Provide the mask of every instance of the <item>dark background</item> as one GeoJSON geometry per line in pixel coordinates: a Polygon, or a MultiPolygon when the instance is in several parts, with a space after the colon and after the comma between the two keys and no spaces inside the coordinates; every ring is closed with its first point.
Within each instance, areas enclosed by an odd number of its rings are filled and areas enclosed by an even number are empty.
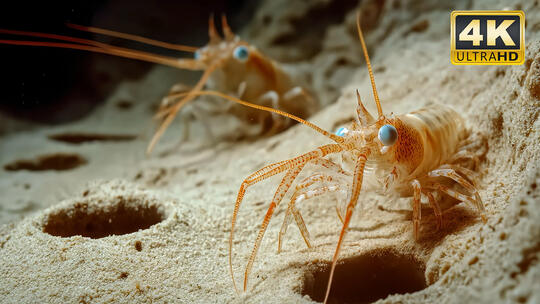
{"type": "MultiPolygon", "coordinates": [[[[164,41],[202,47],[208,40],[208,18],[212,12],[218,16],[225,12],[233,29],[239,29],[250,20],[257,4],[258,0],[175,0],[150,1],[138,0],[49,1],[22,1],[14,2],[4,1],[0,10],[0,28],[61,34],[96,40],[121,46],[172,56],[192,56],[192,54],[178,52],[145,46],[138,43],[71,30],[64,25],[67,22],[104,28],[143,36],[164,41]]],[[[0,45],[2,73],[1,86],[0,111],[14,118],[49,124],[59,124],[79,119],[92,111],[123,80],[141,78],[151,68],[152,64],[130,59],[82,51],[40,47],[0,45]]],[[[36,40],[40,39],[1,34],[0,39],[36,40]]]]}

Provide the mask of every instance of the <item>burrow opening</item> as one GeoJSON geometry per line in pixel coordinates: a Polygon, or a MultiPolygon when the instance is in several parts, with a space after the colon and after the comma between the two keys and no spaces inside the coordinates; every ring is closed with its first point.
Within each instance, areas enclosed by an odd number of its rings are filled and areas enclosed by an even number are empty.
{"type": "Polygon", "coordinates": [[[86,164],[87,160],[83,157],[77,154],[61,153],[54,154],[50,154],[44,155],[38,157],[34,160],[18,160],[11,163],[5,165],[4,168],[7,171],[18,171],[22,170],[37,171],[41,171],[54,170],[59,171],[70,170],[86,164]]]}
{"type": "Polygon", "coordinates": [[[148,228],[163,221],[166,217],[165,213],[157,205],[139,204],[131,202],[120,201],[119,203],[111,205],[107,205],[107,207],[91,206],[85,203],[81,203],[75,204],[72,208],[66,209],[60,211],[49,215],[43,228],[43,232],[47,233],[54,236],[65,237],[70,237],[78,235],[95,239],[115,235],[122,235],[131,233],[148,228]]]}
{"type": "Polygon", "coordinates": [[[88,133],[60,133],[58,134],[53,134],[48,136],[49,139],[70,144],[79,144],[87,142],[94,142],[98,141],[105,142],[116,142],[133,141],[136,137],[135,135],[125,134],[110,134],[88,133]]]}
{"type": "MultiPolygon", "coordinates": [[[[338,262],[335,271],[328,303],[370,303],[394,294],[403,294],[417,292],[427,287],[424,275],[426,265],[412,256],[399,253],[393,250],[375,250],[365,254],[338,262]]],[[[332,263],[319,263],[309,269],[304,276],[302,295],[308,295],[313,301],[323,302],[325,295],[332,263]]]]}

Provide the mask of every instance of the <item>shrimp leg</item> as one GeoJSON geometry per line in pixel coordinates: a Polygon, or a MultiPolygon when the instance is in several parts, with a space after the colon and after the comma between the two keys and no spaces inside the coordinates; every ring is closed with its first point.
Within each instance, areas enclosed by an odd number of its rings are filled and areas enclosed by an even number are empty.
{"type": "Polygon", "coordinates": [[[431,206],[434,211],[435,216],[437,220],[437,229],[441,229],[443,224],[442,217],[442,213],[440,207],[438,203],[431,192],[422,189],[422,193],[426,195],[431,206]]]}
{"type": "Polygon", "coordinates": [[[312,96],[303,88],[299,86],[296,86],[287,91],[283,94],[283,100],[284,100],[286,104],[296,104],[299,102],[304,102],[304,101],[308,104],[304,106],[308,106],[313,107],[317,104],[312,96]]]}
{"type": "MultiPolygon", "coordinates": [[[[266,105],[279,110],[280,97],[278,93],[274,90],[270,90],[263,94],[258,98],[258,104],[266,105]]],[[[287,121],[287,119],[275,113],[271,113],[274,122],[271,128],[268,132],[268,134],[275,134],[287,121]]]]}
{"type": "MultiPolygon", "coordinates": [[[[278,253],[281,252],[282,243],[282,239],[287,230],[292,220],[290,215],[294,216],[296,223],[308,248],[311,248],[310,236],[302,216],[298,210],[295,205],[303,201],[328,193],[338,191],[341,189],[337,184],[326,186],[322,186],[314,189],[306,190],[298,192],[298,189],[295,193],[289,204],[281,229],[279,233],[278,244],[278,253]]],[[[341,216],[336,208],[338,212],[338,216],[342,217],[341,216]]]]}
{"type": "MultiPolygon", "coordinates": [[[[335,189],[330,187],[337,187],[333,185],[329,187],[324,186],[311,190],[299,193],[297,192],[312,185],[316,182],[327,181],[331,181],[335,179],[328,175],[320,173],[316,173],[304,179],[301,183],[296,186],[296,191],[292,197],[285,215],[278,239],[278,253],[281,252],[282,240],[292,220],[291,213],[295,219],[304,240],[308,248],[311,248],[309,233],[305,225],[303,218],[297,209],[293,204],[300,202],[298,199],[302,196],[301,200],[307,199],[330,192],[338,191],[340,190],[339,186],[335,189]]],[[[323,158],[318,158],[311,161],[311,164],[320,166],[332,170],[341,175],[346,176],[350,175],[348,172],[344,171],[341,166],[330,160],[323,158]]],[[[341,222],[343,223],[343,218],[340,213],[338,205],[336,203],[336,212],[341,222]]]]}
{"type": "Polygon", "coordinates": [[[454,197],[458,199],[469,203],[476,208],[478,212],[479,212],[484,223],[488,220],[485,215],[485,210],[479,194],[475,187],[470,183],[463,177],[453,169],[437,169],[428,173],[428,177],[438,177],[440,176],[450,178],[470,192],[474,197],[458,193],[457,192],[446,187],[442,186],[441,190],[449,195],[454,197]]]}
{"type": "MultiPolygon", "coordinates": [[[[247,177],[242,183],[239,189],[231,221],[231,231],[229,241],[229,266],[235,290],[238,290],[234,278],[234,274],[232,270],[232,248],[235,224],[241,203],[245,195],[247,188],[267,178],[298,166],[303,165],[314,159],[320,158],[332,153],[342,152],[343,147],[338,144],[329,144],[320,147],[317,149],[294,158],[276,163],[266,166],[247,177]]],[[[244,290],[246,289],[247,279],[247,275],[244,281],[244,290]]]]}
{"type": "Polygon", "coordinates": [[[278,254],[281,250],[282,238],[286,231],[291,220],[290,215],[293,214],[308,248],[312,247],[309,240],[309,233],[308,233],[301,215],[298,218],[299,213],[294,204],[310,198],[316,196],[326,193],[320,190],[326,187],[323,187],[312,190],[303,190],[306,188],[318,182],[327,182],[334,181],[333,177],[326,174],[316,173],[306,178],[296,186],[295,192],[293,194],[289,203],[279,235],[278,242],[278,254]]]}
{"type": "MultiPolygon", "coordinates": [[[[468,172],[471,170],[455,165],[441,165],[438,169],[430,171],[428,174],[429,178],[444,177],[452,179],[473,195],[467,195],[447,187],[441,184],[437,183],[430,185],[430,188],[434,188],[460,201],[468,203],[476,208],[481,215],[483,221],[485,221],[485,210],[479,195],[474,185],[475,183],[473,178],[472,180],[472,184],[456,171],[468,172]]],[[[442,213],[438,204],[431,193],[421,188],[420,182],[415,179],[412,184],[414,190],[413,209],[413,219],[415,239],[418,239],[418,234],[421,208],[420,207],[420,197],[423,192],[428,198],[430,204],[434,211],[437,221],[437,227],[439,230],[442,226],[442,213]]]]}
{"type": "Polygon", "coordinates": [[[411,183],[412,186],[414,191],[413,202],[413,222],[414,236],[417,241],[419,238],[419,228],[421,217],[421,187],[420,182],[416,179],[414,179],[411,183]]]}
{"type": "Polygon", "coordinates": [[[284,196],[297,176],[304,167],[305,163],[289,169],[286,173],[276,191],[262,223],[249,259],[245,270],[244,279],[244,290],[246,290],[249,273],[250,273],[263,237],[266,230],[268,226],[270,220],[276,207],[278,207],[284,196]]]}
{"type": "Polygon", "coordinates": [[[319,165],[323,167],[328,169],[333,170],[341,175],[350,176],[351,174],[347,172],[339,165],[332,161],[328,159],[320,158],[312,160],[311,162],[312,164],[319,165]]]}
{"type": "Polygon", "coordinates": [[[353,180],[352,191],[350,200],[347,206],[345,218],[343,225],[335,251],[333,258],[329,279],[324,301],[325,304],[328,299],[330,293],[332,280],[339,255],[343,242],[346,233],[348,229],[349,223],[352,217],[353,212],[358,200],[361,189],[363,178],[365,165],[370,153],[369,149],[363,148],[358,157],[355,169],[353,180]]]}

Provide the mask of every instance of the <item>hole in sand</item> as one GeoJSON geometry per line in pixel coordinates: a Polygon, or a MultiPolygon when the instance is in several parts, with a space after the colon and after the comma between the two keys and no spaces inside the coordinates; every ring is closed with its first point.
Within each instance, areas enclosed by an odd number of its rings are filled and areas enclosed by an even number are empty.
{"type": "Polygon", "coordinates": [[[109,134],[87,133],[61,133],[57,134],[49,135],[48,138],[52,140],[72,144],[80,144],[86,142],[103,141],[112,142],[132,141],[137,137],[135,135],[121,134],[109,134]]]}
{"type": "Polygon", "coordinates": [[[121,100],[116,103],[116,107],[121,110],[128,110],[132,108],[134,103],[128,100],[121,100]]]}
{"type": "Polygon", "coordinates": [[[425,20],[420,21],[415,24],[410,28],[410,32],[416,32],[418,33],[423,32],[427,30],[429,26],[429,22],[426,18],[425,20]]]}
{"type": "Polygon", "coordinates": [[[56,154],[43,155],[34,160],[19,160],[5,165],[4,169],[8,171],[17,171],[21,170],[38,171],[54,170],[58,171],[69,170],[78,167],[87,163],[87,160],[81,156],[77,154],[58,153],[56,154]]]}
{"type": "Polygon", "coordinates": [[[54,236],[65,237],[69,237],[77,235],[96,239],[113,235],[121,235],[136,232],[143,229],[146,229],[164,220],[165,216],[158,206],[145,204],[138,204],[132,201],[128,202],[121,200],[116,204],[102,206],[104,203],[97,205],[90,205],[86,203],[77,203],[71,208],[62,210],[58,212],[49,215],[43,228],[43,231],[54,236]]]}
{"type": "MultiPolygon", "coordinates": [[[[393,294],[402,294],[416,292],[427,287],[424,276],[425,265],[410,255],[404,255],[392,250],[376,250],[357,257],[346,259],[338,263],[335,271],[328,303],[370,303],[393,294]]],[[[330,272],[331,263],[324,263],[317,266],[305,274],[302,295],[307,295],[315,301],[323,302],[330,272]]]]}

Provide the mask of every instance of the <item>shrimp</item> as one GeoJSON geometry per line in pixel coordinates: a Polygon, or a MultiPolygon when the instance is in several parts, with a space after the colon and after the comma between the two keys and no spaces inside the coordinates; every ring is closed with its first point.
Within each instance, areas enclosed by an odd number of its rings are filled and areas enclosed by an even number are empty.
{"type": "MultiPolygon", "coordinates": [[[[13,35],[26,36],[59,40],[64,42],[9,40],[0,40],[2,44],[67,48],[102,53],[160,64],[188,70],[204,71],[198,82],[189,90],[187,95],[183,92],[175,92],[178,85],[173,88],[173,93],[164,98],[156,117],[163,120],[148,145],[147,154],[151,153],[160,138],[182,108],[195,97],[195,93],[205,88],[241,98],[256,104],[268,106],[286,111],[301,117],[307,117],[316,110],[318,104],[313,96],[304,87],[297,84],[277,62],[265,56],[255,47],[242,40],[233,33],[227,22],[225,15],[222,15],[222,28],[224,37],[220,37],[215,27],[213,14],[209,19],[209,44],[200,48],[163,42],[143,37],[99,28],[68,24],[67,26],[77,30],[131,40],[168,49],[194,53],[194,59],[169,57],[115,46],[91,40],[52,34],[0,29],[0,33],[13,35]]],[[[234,103],[214,106],[213,112],[230,113],[246,124],[245,132],[248,137],[275,134],[291,125],[291,121],[282,116],[242,107],[234,103]]],[[[195,116],[204,119],[204,112],[192,110],[195,116]]]]}
{"type": "Polygon", "coordinates": [[[328,300],[335,268],[354,211],[360,196],[364,175],[373,174],[374,183],[390,192],[402,197],[412,197],[413,231],[414,238],[418,241],[421,213],[421,199],[425,196],[433,209],[439,225],[442,224],[442,213],[434,194],[446,195],[471,205],[480,215],[485,224],[486,212],[474,181],[471,170],[457,163],[458,159],[475,157],[470,148],[474,143],[465,126],[463,118],[448,106],[438,105],[401,115],[384,115],[379,99],[369,58],[360,26],[360,16],[357,14],[357,28],[368,70],[379,117],[375,118],[365,109],[357,89],[357,109],[355,119],[349,127],[340,129],[334,134],[292,115],[276,110],[253,105],[236,98],[225,96],[218,92],[199,92],[198,94],[220,96],[247,106],[273,112],[297,120],[334,141],[296,157],[268,165],[248,176],[240,185],[232,216],[229,243],[229,268],[235,290],[238,292],[232,266],[232,246],[237,217],[244,195],[249,187],[279,173],[285,173],[265,214],[244,272],[243,290],[246,291],[249,276],[263,237],[274,212],[300,173],[308,163],[333,173],[314,173],[297,184],[288,205],[282,227],[279,233],[278,252],[281,247],[281,241],[289,223],[294,218],[308,248],[312,246],[307,228],[301,215],[296,206],[302,201],[328,193],[348,189],[348,197],[343,208],[336,208],[342,227],[333,256],[331,270],[325,297],[325,304],[328,300]],[[325,157],[339,152],[344,162],[340,164],[325,157]],[[348,161],[352,159],[352,170],[343,167],[348,161]]]}
{"type": "MultiPolygon", "coordinates": [[[[224,15],[222,15],[222,26],[224,37],[219,36],[214,26],[213,17],[209,18],[209,44],[195,51],[195,60],[205,71],[197,84],[191,89],[187,95],[181,92],[167,96],[164,100],[164,106],[158,113],[158,117],[166,118],[154,137],[149,147],[150,150],[178,112],[186,103],[196,96],[195,93],[204,88],[206,82],[207,89],[220,91],[228,95],[232,95],[259,105],[267,106],[285,111],[299,117],[307,117],[317,109],[317,103],[310,93],[304,88],[296,84],[278,63],[265,56],[255,47],[242,40],[232,32],[224,15]],[[175,104],[169,105],[175,99],[180,99],[175,104]]],[[[221,112],[229,112],[250,126],[245,129],[245,134],[235,134],[248,136],[261,135],[272,135],[290,126],[291,121],[280,116],[247,108],[233,103],[222,105],[221,112]]]]}

